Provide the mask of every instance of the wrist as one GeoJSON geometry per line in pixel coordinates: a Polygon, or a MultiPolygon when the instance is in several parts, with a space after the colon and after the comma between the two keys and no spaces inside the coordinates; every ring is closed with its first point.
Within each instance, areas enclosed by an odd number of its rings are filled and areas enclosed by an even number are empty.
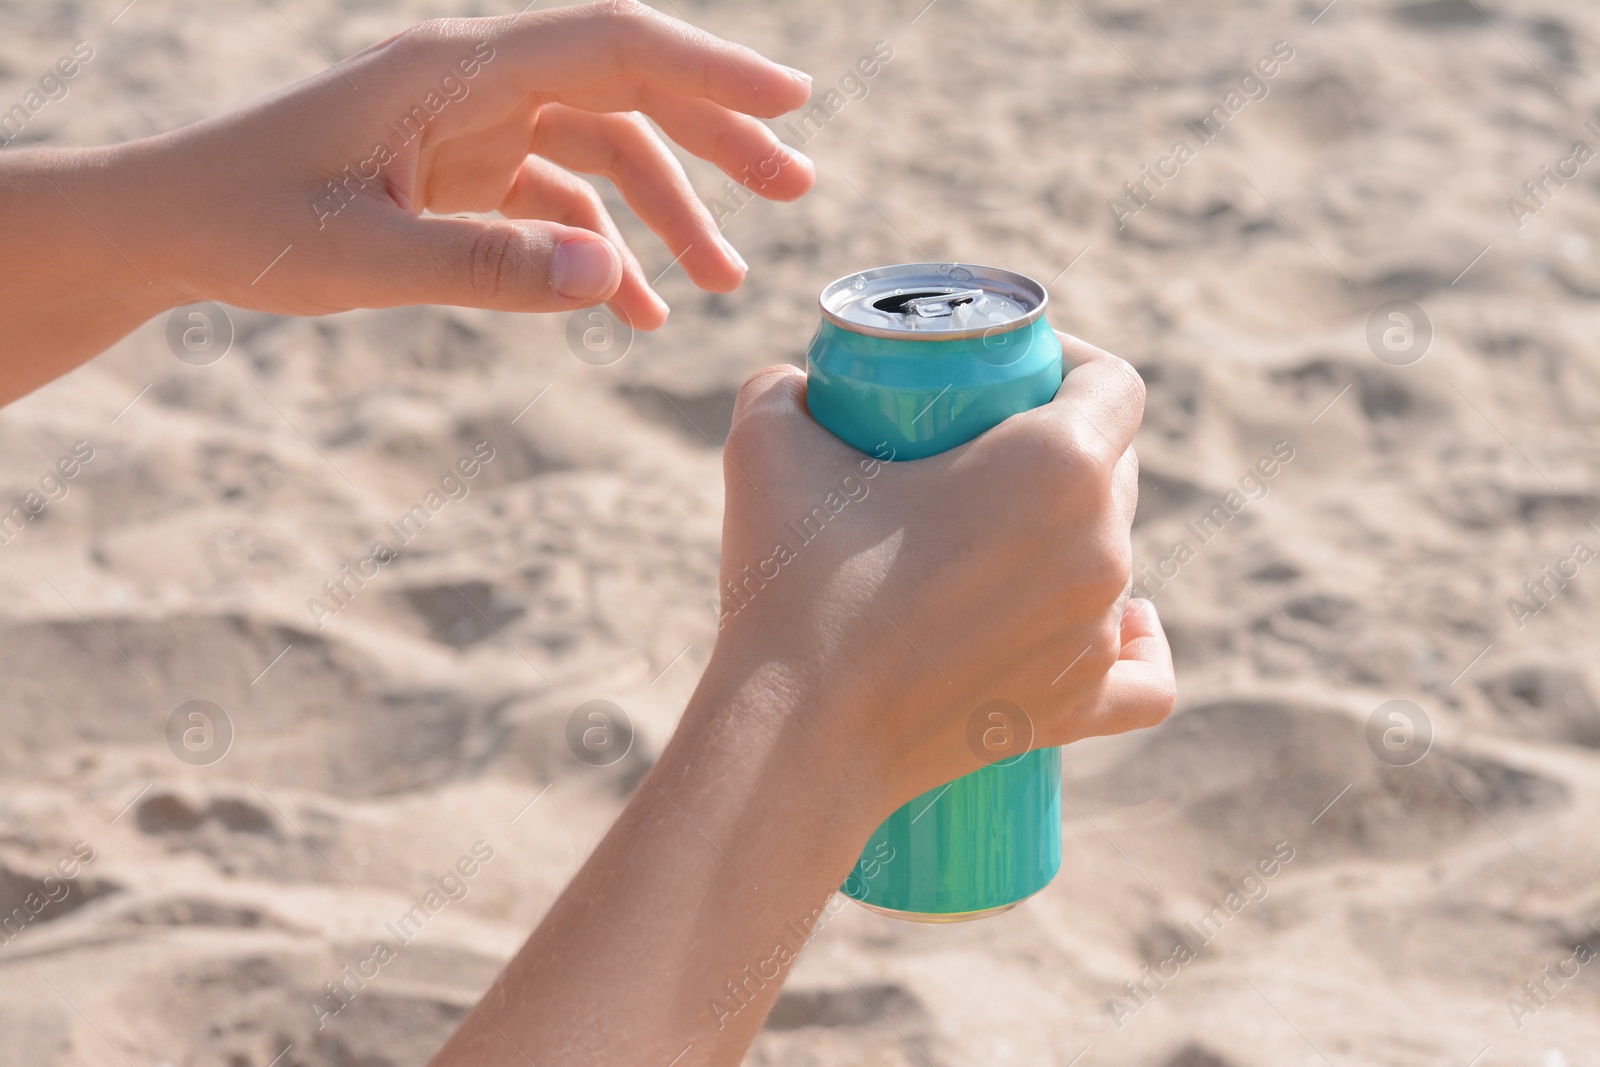
{"type": "Polygon", "coordinates": [[[172,157],[173,136],[163,135],[115,145],[84,149],[74,199],[90,205],[82,208],[118,247],[117,266],[133,266],[135,271],[121,274],[120,299],[144,312],[144,318],[209,297],[188,266],[192,248],[214,242],[216,236],[202,233],[204,213],[193,198],[198,195],[193,181],[185,179],[172,157]],[[110,221],[110,226],[100,220],[101,215],[110,221]]]}
{"type": "Polygon", "coordinates": [[[74,149],[6,149],[0,156],[0,231],[5,233],[7,269],[0,306],[0,336],[6,337],[6,359],[0,362],[0,403],[27,393],[99,353],[151,317],[183,302],[160,253],[161,219],[147,218],[148,189],[128,186],[129,176],[119,165],[116,148],[74,149]]]}
{"type": "Polygon", "coordinates": [[[703,783],[715,783],[710,803],[737,806],[747,818],[763,818],[782,824],[792,843],[815,850],[815,862],[843,879],[870,834],[893,807],[872,754],[846,726],[854,711],[821,692],[775,659],[750,664],[714,654],[672,741],[651,776],[676,800],[680,792],[695,796],[703,783]]]}
{"type": "Polygon", "coordinates": [[[166,179],[152,171],[143,141],[125,144],[82,148],[36,150],[20,158],[14,176],[19,187],[18,240],[41,249],[40,268],[71,283],[57,288],[70,293],[74,301],[94,304],[83,309],[89,315],[132,319],[129,328],[158,313],[186,302],[170,253],[174,223],[160,207],[160,186],[166,179]]]}

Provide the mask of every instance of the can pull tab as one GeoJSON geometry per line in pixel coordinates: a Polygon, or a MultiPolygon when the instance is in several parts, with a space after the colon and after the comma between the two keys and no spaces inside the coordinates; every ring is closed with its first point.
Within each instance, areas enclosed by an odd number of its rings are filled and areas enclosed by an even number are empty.
{"type": "Polygon", "coordinates": [[[948,293],[928,294],[907,299],[904,304],[904,314],[914,314],[921,318],[944,317],[952,315],[956,307],[972,302],[984,296],[986,291],[982,289],[966,289],[948,293]]]}

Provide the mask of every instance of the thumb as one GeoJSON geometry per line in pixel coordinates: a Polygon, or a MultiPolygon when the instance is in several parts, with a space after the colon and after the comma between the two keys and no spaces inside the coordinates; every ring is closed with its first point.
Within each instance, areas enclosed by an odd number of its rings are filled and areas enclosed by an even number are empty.
{"type": "Polygon", "coordinates": [[[594,305],[613,295],[622,277],[621,258],[606,238],[589,230],[536,220],[505,220],[405,215],[386,219],[378,240],[353,248],[344,265],[348,279],[375,298],[364,303],[376,307],[418,304],[438,304],[524,312],[558,312],[594,305]]]}

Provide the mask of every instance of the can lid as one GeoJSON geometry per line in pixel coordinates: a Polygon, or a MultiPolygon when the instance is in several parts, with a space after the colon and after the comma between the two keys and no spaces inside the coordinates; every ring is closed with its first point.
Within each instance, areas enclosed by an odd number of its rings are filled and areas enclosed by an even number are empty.
{"type": "Polygon", "coordinates": [[[824,319],[850,332],[894,339],[953,340],[990,336],[1029,324],[1043,315],[1048,298],[1045,288],[1033,279],[1015,272],[981,265],[953,263],[912,263],[874,268],[838,279],[823,288],[819,300],[824,319]]]}

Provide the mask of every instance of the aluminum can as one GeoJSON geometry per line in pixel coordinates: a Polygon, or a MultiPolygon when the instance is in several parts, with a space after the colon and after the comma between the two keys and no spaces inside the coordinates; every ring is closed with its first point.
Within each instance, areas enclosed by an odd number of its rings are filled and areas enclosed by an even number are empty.
{"type": "MultiPolygon", "coordinates": [[[[835,280],[820,292],[821,323],[807,350],[807,402],[813,418],[845,442],[882,460],[905,461],[923,458],[963,444],[1016,413],[1050,402],[1063,380],[1061,345],[1044,317],[1048,296],[1039,282],[1018,273],[968,263],[916,263],[873,268],[835,280]]],[[[965,921],[1001,913],[1046,886],[1060,866],[1060,752],[1046,747],[1005,758],[916,798],[892,814],[872,835],[841,891],[867,907],[896,918],[929,922],[965,921]]],[[[1024,729],[1022,709],[967,709],[985,730],[984,715],[996,716],[994,728],[1024,729]]]]}

